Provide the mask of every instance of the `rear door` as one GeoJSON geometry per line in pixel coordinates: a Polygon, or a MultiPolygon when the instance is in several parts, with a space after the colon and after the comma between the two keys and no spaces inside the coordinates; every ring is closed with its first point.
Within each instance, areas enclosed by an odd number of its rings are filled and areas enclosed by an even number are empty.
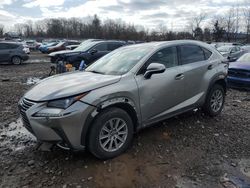
{"type": "Polygon", "coordinates": [[[192,105],[197,102],[204,96],[209,84],[211,79],[215,74],[217,62],[218,60],[211,61],[209,59],[212,54],[209,50],[201,47],[197,45],[189,44],[185,45],[178,46],[178,50],[180,55],[180,62],[182,66],[184,72],[183,73],[184,88],[185,98],[185,102],[187,106],[192,105]]]}
{"type": "Polygon", "coordinates": [[[167,47],[158,51],[154,54],[151,57],[144,65],[141,69],[138,74],[135,78],[139,89],[140,103],[142,118],[144,124],[149,124],[155,121],[158,121],[183,107],[179,105],[183,100],[184,96],[184,83],[182,77],[183,71],[181,66],[179,66],[178,62],[177,47],[167,47]],[[145,79],[144,74],[149,64],[153,63],[160,63],[165,65],[166,69],[164,73],[157,74],[153,74],[150,79],[145,79]]]}

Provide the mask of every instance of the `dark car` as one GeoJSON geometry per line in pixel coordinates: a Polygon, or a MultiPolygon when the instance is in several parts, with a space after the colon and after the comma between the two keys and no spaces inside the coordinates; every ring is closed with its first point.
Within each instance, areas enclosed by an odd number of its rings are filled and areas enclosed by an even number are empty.
{"type": "Polygon", "coordinates": [[[86,42],[82,43],[79,47],[71,51],[64,51],[50,54],[51,59],[51,63],[56,63],[60,61],[66,62],[66,63],[70,64],[77,69],[78,69],[81,61],[84,60],[85,64],[87,65],[95,61],[101,57],[118,48],[125,45],[126,43],[122,41],[94,41],[90,42],[86,42]]]}
{"type": "Polygon", "coordinates": [[[60,60],[62,60],[64,56],[68,56],[82,52],[82,49],[84,49],[86,44],[91,42],[104,41],[100,39],[89,39],[84,41],[76,48],[71,50],[69,49],[64,50],[50,53],[49,56],[51,59],[51,63],[55,63],[59,61],[60,60]]]}
{"type": "Polygon", "coordinates": [[[224,57],[229,58],[227,59],[231,62],[235,61],[245,53],[245,52],[241,47],[237,46],[222,46],[217,49],[224,57]]]}
{"type": "Polygon", "coordinates": [[[20,64],[24,61],[28,60],[29,58],[28,54],[25,52],[25,48],[22,43],[4,42],[0,42],[0,62],[6,62],[16,64],[20,64]]]}
{"type": "Polygon", "coordinates": [[[229,87],[233,88],[237,88],[246,89],[250,90],[250,53],[246,53],[234,63],[232,63],[229,65],[228,78],[227,77],[229,87]]]}
{"type": "Polygon", "coordinates": [[[66,46],[73,45],[78,45],[81,43],[77,41],[63,41],[65,42],[61,42],[54,46],[48,47],[47,49],[47,53],[50,53],[63,50],[66,50],[66,46]]]}

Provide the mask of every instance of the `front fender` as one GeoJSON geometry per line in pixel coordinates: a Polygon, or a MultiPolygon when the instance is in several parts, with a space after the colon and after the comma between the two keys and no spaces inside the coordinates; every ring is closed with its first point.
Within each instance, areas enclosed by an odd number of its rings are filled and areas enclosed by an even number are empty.
{"type": "Polygon", "coordinates": [[[127,97],[116,97],[118,98],[114,98],[108,99],[99,103],[96,107],[96,109],[91,112],[88,116],[86,120],[84,125],[84,129],[82,130],[81,139],[81,144],[85,147],[87,143],[88,133],[90,129],[90,127],[94,120],[98,115],[101,111],[107,108],[112,106],[116,106],[120,107],[123,105],[129,105],[130,108],[133,109],[135,114],[136,114],[137,120],[138,121],[137,124],[136,129],[141,123],[141,119],[140,114],[137,109],[135,104],[132,100],[127,97]]]}

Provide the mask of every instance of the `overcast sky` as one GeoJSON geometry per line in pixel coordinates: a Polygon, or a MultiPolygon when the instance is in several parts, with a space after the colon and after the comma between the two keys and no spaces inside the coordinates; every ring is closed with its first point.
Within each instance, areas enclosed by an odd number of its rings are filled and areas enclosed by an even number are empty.
{"type": "Polygon", "coordinates": [[[108,18],[117,19],[121,19],[126,22],[144,26],[145,28],[156,29],[160,25],[164,25],[169,29],[178,30],[182,30],[186,28],[189,19],[200,12],[204,12],[208,13],[208,20],[218,14],[224,14],[228,9],[234,5],[241,4],[247,0],[221,0],[0,0],[0,24],[3,24],[8,27],[17,23],[23,22],[26,20],[34,20],[46,18],[65,17],[65,18],[76,17],[84,17],[96,14],[103,20],[108,18]]]}

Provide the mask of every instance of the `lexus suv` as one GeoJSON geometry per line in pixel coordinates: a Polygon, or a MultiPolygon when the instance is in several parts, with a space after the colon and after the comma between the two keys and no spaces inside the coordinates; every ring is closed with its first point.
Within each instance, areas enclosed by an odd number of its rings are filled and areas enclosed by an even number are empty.
{"type": "Polygon", "coordinates": [[[220,53],[203,42],[185,41],[156,42],[133,45],[122,47],[102,57],[83,71],[77,71],[54,76],[43,80],[26,93],[19,101],[19,106],[24,126],[41,142],[56,144],[64,149],[79,150],[87,149],[98,158],[107,159],[115,157],[121,154],[130,146],[134,133],[157,122],[196,108],[202,108],[209,116],[215,116],[221,113],[225,99],[226,87],[226,80],[228,65],[220,53]]]}

